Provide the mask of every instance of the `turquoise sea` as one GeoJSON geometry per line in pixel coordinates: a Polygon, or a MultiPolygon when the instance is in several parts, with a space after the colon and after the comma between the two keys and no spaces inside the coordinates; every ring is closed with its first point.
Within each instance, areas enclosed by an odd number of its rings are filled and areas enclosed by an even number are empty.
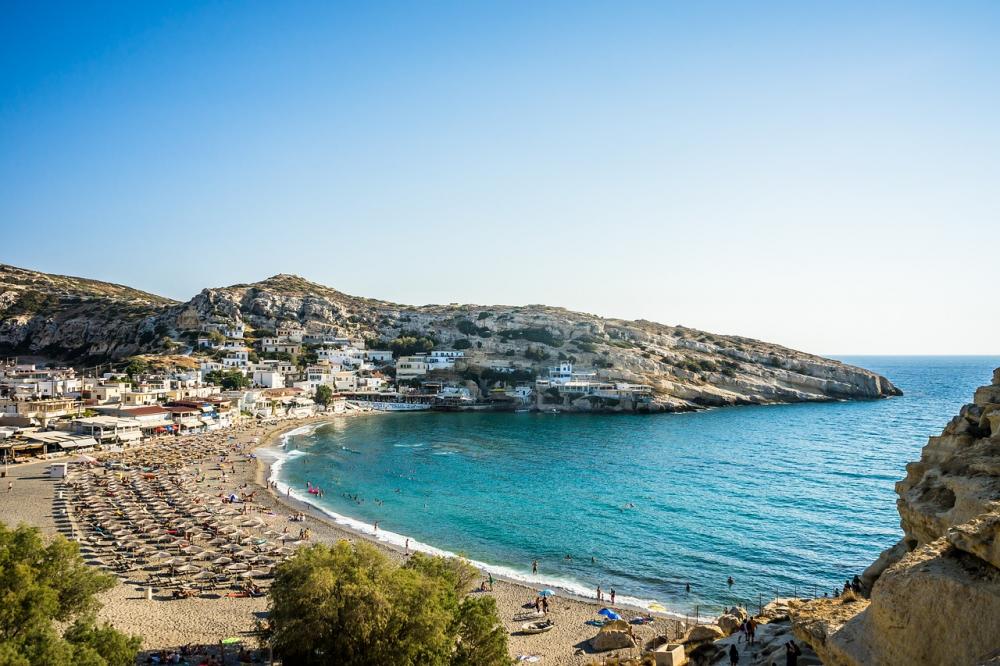
{"type": "Polygon", "coordinates": [[[342,521],[369,532],[377,520],[381,539],[461,554],[501,575],[589,596],[598,584],[606,591],[615,587],[620,602],[644,605],[656,600],[678,613],[710,613],[735,602],[755,605],[760,597],[831,592],[900,538],[893,483],[904,476],[904,467],[971,397],[975,387],[988,383],[1000,357],[844,357],[845,361],[886,375],[906,393],[903,397],[874,401],[731,408],[672,415],[573,415],[490,413],[419,413],[375,415],[350,419],[290,436],[275,468],[275,479],[342,521]],[[307,481],[325,490],[321,500],[305,493],[307,481]],[[539,574],[531,575],[531,561],[539,562],[539,574]]]}

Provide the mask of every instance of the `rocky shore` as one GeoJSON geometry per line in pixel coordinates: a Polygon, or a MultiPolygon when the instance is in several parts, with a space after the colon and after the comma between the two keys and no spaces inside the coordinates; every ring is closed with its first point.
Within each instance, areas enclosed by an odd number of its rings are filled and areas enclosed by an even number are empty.
{"type": "Polygon", "coordinates": [[[790,615],[796,636],[812,645],[825,664],[844,666],[912,664],[966,665],[1000,663],[1000,368],[989,385],[978,388],[971,403],[964,406],[939,435],[930,438],[918,461],[907,464],[906,477],[896,484],[897,504],[904,538],[884,552],[863,574],[867,598],[791,602],[790,615]]]}

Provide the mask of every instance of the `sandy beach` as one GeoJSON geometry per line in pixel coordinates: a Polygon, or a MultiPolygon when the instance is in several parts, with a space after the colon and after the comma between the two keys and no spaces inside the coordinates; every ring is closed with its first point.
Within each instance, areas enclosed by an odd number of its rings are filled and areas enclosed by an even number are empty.
{"type": "MultiPolygon", "coordinates": [[[[232,528],[220,514],[218,526],[225,531],[236,527],[274,551],[266,554],[279,558],[291,551],[295,543],[279,552],[277,545],[308,528],[308,543],[365,539],[399,562],[407,556],[399,549],[338,524],[310,505],[274,492],[268,485],[269,465],[252,452],[277,444],[282,434],[304,425],[339,418],[379,418],[369,415],[325,417],[285,422],[271,428],[253,427],[194,436],[182,444],[170,438],[128,451],[131,459],[158,460],[180,445],[198,453],[196,458],[175,463],[172,478],[184,480],[166,488],[153,487],[153,493],[167,492],[193,509],[213,505],[212,512],[221,510],[221,496],[234,490],[253,496],[252,502],[231,505],[241,509],[225,519],[235,522],[232,528]],[[288,520],[297,512],[306,515],[302,522],[288,520]]],[[[235,597],[221,589],[190,598],[179,598],[143,567],[119,563],[121,584],[102,595],[100,617],[124,631],[142,634],[146,650],[171,649],[191,643],[216,645],[222,638],[241,637],[252,646],[255,622],[267,609],[267,597],[235,597]],[[153,600],[146,599],[146,587],[154,587],[153,600]]],[[[498,578],[492,591],[473,593],[494,595],[502,621],[511,633],[509,641],[512,658],[538,657],[528,663],[571,665],[599,663],[602,657],[629,655],[629,650],[591,654],[587,641],[597,633],[597,611],[606,604],[560,594],[550,600],[550,617],[556,622],[552,631],[537,635],[520,635],[517,617],[536,596],[536,589],[498,578]]],[[[110,560],[120,561],[116,543],[88,538],[86,520],[92,508],[81,505],[72,488],[46,475],[47,461],[11,467],[7,476],[15,483],[12,493],[0,495],[0,519],[12,525],[22,522],[38,526],[47,534],[61,533],[83,541],[83,555],[109,569],[110,560]]],[[[658,635],[676,636],[683,632],[683,622],[658,616],[651,624],[632,625],[640,645],[658,635]]],[[[627,620],[646,614],[638,609],[614,607],[627,620]]],[[[216,547],[191,535],[189,547],[197,550],[216,547]]],[[[141,490],[141,484],[163,482],[138,478],[126,481],[141,490]]],[[[116,460],[121,454],[105,454],[96,457],[116,460]]],[[[212,564],[191,559],[192,565],[212,564]]],[[[212,569],[233,576],[222,567],[212,569]]],[[[203,534],[205,539],[219,534],[203,534]]]]}

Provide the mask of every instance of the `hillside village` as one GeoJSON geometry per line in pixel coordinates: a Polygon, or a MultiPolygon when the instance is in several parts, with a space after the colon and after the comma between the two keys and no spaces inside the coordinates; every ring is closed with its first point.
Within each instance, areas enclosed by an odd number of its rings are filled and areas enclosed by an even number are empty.
{"type": "Polygon", "coordinates": [[[277,275],[255,283],[205,289],[184,303],[120,285],[0,265],[0,368],[0,437],[18,436],[20,452],[85,448],[88,442],[126,444],[140,438],[209,431],[248,421],[265,422],[326,412],[368,411],[475,410],[582,412],[677,412],[718,406],[887,397],[901,393],[888,379],[858,367],[764,342],[651,322],[610,319],[548,306],[405,305],[351,296],[293,275],[277,275]]]}
{"type": "Polygon", "coordinates": [[[351,411],[479,410],[574,410],[574,403],[582,398],[594,406],[612,408],[623,404],[634,410],[648,409],[653,395],[649,386],[601,381],[595,372],[574,370],[573,363],[563,361],[538,378],[530,366],[507,359],[485,359],[470,350],[439,349],[415,353],[430,341],[407,338],[392,341],[394,349],[369,349],[364,341],[289,325],[249,337],[243,325],[208,325],[201,332],[189,357],[135,357],[121,370],[82,372],[67,366],[43,367],[9,358],[0,367],[0,455],[6,460],[20,456],[85,451],[98,446],[125,446],[156,437],[211,432],[249,421],[266,423],[327,413],[339,414],[351,411]],[[470,372],[471,367],[485,368],[491,388],[484,392],[474,379],[480,379],[483,371],[470,372]]]}

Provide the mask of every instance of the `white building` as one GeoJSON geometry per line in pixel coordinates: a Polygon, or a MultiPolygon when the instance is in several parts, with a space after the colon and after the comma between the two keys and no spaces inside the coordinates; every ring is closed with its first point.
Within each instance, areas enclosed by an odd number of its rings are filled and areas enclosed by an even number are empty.
{"type": "Polygon", "coordinates": [[[313,333],[303,335],[301,342],[316,345],[338,347],[356,347],[360,348],[364,344],[350,338],[340,336],[334,333],[313,333]]]}
{"type": "Polygon", "coordinates": [[[387,381],[382,377],[368,376],[370,377],[357,377],[357,390],[366,391],[380,391],[387,385],[387,381]]]}
{"type": "Polygon", "coordinates": [[[364,350],[364,356],[365,360],[374,363],[387,363],[392,361],[393,355],[391,351],[387,350],[364,350]]]}
{"type": "Polygon", "coordinates": [[[573,368],[573,364],[568,362],[562,362],[557,366],[548,368],[548,382],[551,384],[564,384],[570,382],[592,382],[597,380],[597,372],[575,372],[573,368]]]}
{"type": "Polygon", "coordinates": [[[248,369],[249,363],[249,349],[245,347],[239,347],[228,351],[227,355],[222,360],[223,366],[227,369],[235,369],[244,372],[248,369]]]}
{"type": "Polygon", "coordinates": [[[89,435],[102,444],[138,442],[142,437],[139,420],[129,418],[119,418],[108,416],[97,416],[74,419],[72,425],[77,433],[89,435]]]}
{"type": "Polygon", "coordinates": [[[402,381],[409,380],[424,376],[428,372],[429,368],[426,355],[417,355],[413,356],[405,356],[398,359],[396,366],[396,377],[397,381],[402,381]]]}
{"type": "Polygon", "coordinates": [[[253,371],[252,380],[255,386],[266,388],[285,388],[284,376],[282,373],[272,370],[258,370],[253,371]]]}
{"type": "Polygon", "coordinates": [[[324,347],[317,350],[317,356],[319,361],[325,361],[335,365],[352,368],[360,368],[364,365],[365,359],[365,354],[364,350],[349,348],[338,348],[324,347]]]}
{"type": "Polygon", "coordinates": [[[305,335],[305,330],[297,325],[292,324],[278,327],[276,331],[277,336],[291,342],[302,343],[305,335]]]}
{"type": "Polygon", "coordinates": [[[449,370],[453,368],[456,360],[464,358],[464,352],[455,350],[438,350],[432,351],[426,360],[429,370],[449,370]]]}
{"type": "Polygon", "coordinates": [[[242,340],[245,334],[245,326],[242,324],[234,324],[223,327],[221,331],[226,337],[242,340]]]}

